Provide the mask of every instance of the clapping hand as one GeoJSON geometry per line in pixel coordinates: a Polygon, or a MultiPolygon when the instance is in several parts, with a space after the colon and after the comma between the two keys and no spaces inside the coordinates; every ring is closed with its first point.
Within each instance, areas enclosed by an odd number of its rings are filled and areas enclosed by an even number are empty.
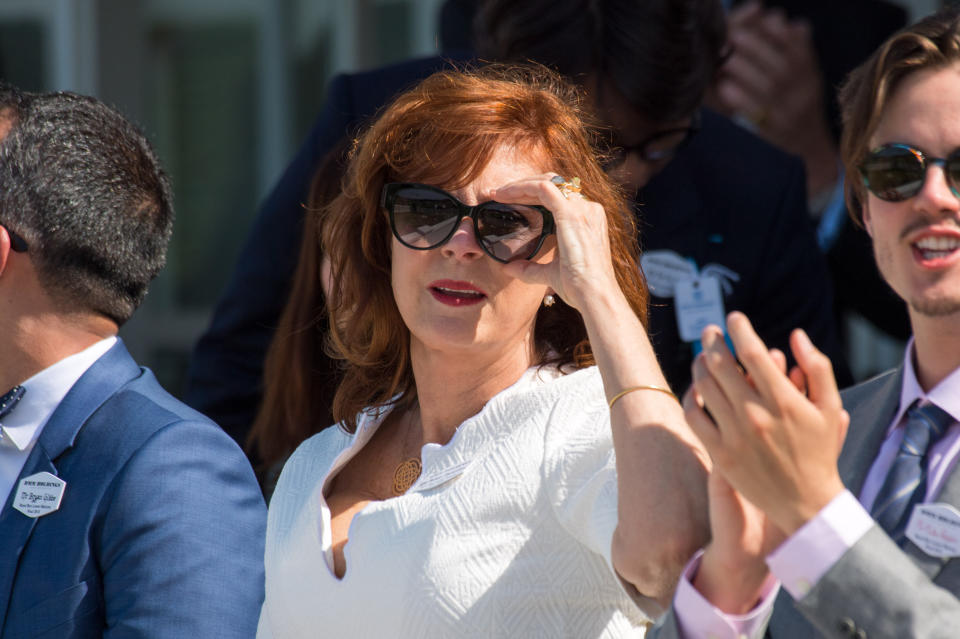
{"type": "Polygon", "coordinates": [[[693,400],[686,403],[686,418],[710,454],[716,466],[732,486],[767,515],[784,533],[791,534],[817,513],[844,489],[837,468],[837,461],[850,417],[843,408],[829,359],[816,349],[802,330],[795,330],[790,339],[791,349],[799,365],[786,375],[776,356],[772,356],[742,313],[734,312],[728,316],[728,329],[743,370],[727,348],[719,327],[709,327],[703,331],[704,352],[696,359],[693,369],[693,400]]]}
{"type": "MultiPolygon", "coordinates": [[[[765,559],[785,538],[784,533],[771,522],[765,513],[749,502],[728,483],[719,469],[715,467],[709,476],[708,487],[711,532],[712,538],[705,551],[693,583],[694,587],[717,608],[731,614],[746,614],[760,597],[769,575],[765,559]]],[[[693,386],[684,397],[685,410],[689,411],[704,404],[693,386]]],[[[786,373],[786,357],[777,349],[771,349],[770,356],[781,372],[786,373]]]]}
{"type": "Polygon", "coordinates": [[[732,313],[727,321],[731,337],[743,364],[742,370],[728,350],[718,327],[710,327],[703,332],[704,353],[694,363],[694,384],[684,397],[685,416],[715,461],[709,482],[711,537],[693,585],[717,607],[729,613],[742,614],[754,607],[769,575],[765,558],[791,533],[843,489],[835,466],[849,419],[841,406],[829,360],[813,347],[802,331],[793,332],[790,344],[799,365],[787,373],[785,355],[776,349],[767,350],[742,313],[732,313]]]}

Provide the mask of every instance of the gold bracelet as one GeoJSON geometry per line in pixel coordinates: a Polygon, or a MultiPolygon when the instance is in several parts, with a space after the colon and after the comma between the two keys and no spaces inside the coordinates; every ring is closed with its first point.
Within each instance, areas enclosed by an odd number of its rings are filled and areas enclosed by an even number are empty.
{"type": "Polygon", "coordinates": [[[677,398],[675,394],[668,388],[654,385],[638,385],[636,386],[629,387],[621,391],[611,398],[608,403],[608,407],[612,409],[615,402],[625,395],[634,391],[641,390],[650,390],[657,391],[668,394],[676,400],[677,398]]]}

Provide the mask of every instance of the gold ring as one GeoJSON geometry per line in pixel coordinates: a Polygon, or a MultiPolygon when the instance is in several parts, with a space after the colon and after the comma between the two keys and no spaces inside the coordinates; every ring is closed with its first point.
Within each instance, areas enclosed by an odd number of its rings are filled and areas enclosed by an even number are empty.
{"type": "Polygon", "coordinates": [[[578,176],[569,181],[558,175],[551,178],[551,182],[557,186],[564,198],[569,199],[570,194],[575,193],[580,194],[582,189],[580,179],[578,176]]]}

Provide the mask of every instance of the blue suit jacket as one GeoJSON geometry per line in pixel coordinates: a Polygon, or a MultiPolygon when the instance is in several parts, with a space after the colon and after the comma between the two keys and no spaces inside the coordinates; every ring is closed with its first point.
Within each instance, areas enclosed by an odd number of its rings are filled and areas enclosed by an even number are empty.
{"type": "MultiPolygon", "coordinates": [[[[705,111],[701,130],[688,146],[637,194],[641,246],[644,251],[670,251],[695,261],[700,268],[714,264],[735,273],[724,298],[726,309],[747,312],[765,342],[789,354],[788,335],[793,328],[802,327],[835,364],[841,385],[850,381],[835,323],[831,287],[824,258],[818,249],[806,209],[805,176],[802,163],[719,115],[705,111]]],[[[194,349],[184,400],[213,418],[242,443],[254,417],[262,391],[263,359],[287,296],[296,263],[306,199],[312,174],[323,155],[345,135],[351,135],[396,93],[450,63],[441,58],[427,58],[356,74],[336,76],[329,85],[327,101],[299,152],[263,205],[209,329],[194,349]]],[[[653,297],[650,306],[650,335],[667,379],[678,392],[690,383],[691,346],[679,339],[672,297],[653,297]]],[[[317,362],[317,375],[325,376],[331,400],[337,377],[332,363],[317,362]]],[[[314,416],[318,429],[332,423],[331,416],[314,416]]]]}
{"type": "Polygon", "coordinates": [[[263,550],[266,511],[252,471],[241,451],[214,423],[165,393],[148,370],[138,367],[120,341],[79,378],[51,416],[29,456],[20,478],[46,471],[67,482],[59,510],[32,520],[12,507],[16,484],[0,515],[0,636],[13,638],[160,637],[253,637],[263,596],[263,550]]]}

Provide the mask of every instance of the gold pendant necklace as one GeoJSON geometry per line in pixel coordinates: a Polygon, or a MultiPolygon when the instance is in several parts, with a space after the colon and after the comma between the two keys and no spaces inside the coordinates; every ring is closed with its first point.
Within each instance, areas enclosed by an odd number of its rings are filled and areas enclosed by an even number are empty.
{"type": "Polygon", "coordinates": [[[422,469],[421,461],[417,458],[409,458],[398,465],[394,473],[392,489],[395,496],[404,495],[420,476],[422,469]]]}
{"type": "MultiPolygon", "coordinates": [[[[418,479],[422,471],[421,458],[417,455],[401,461],[394,471],[392,486],[393,496],[399,496],[405,494],[418,479]]],[[[410,449],[412,436],[419,433],[419,409],[415,409],[406,415],[406,431],[402,445],[403,452],[410,449]]]]}

